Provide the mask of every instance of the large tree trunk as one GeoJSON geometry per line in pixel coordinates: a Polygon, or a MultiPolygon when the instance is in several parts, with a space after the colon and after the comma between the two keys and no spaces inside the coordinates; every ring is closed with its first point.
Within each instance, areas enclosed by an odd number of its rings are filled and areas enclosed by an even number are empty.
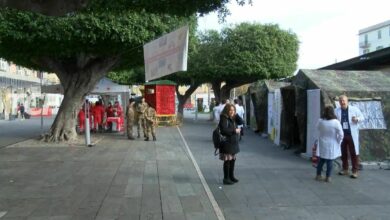
{"type": "Polygon", "coordinates": [[[198,87],[200,85],[198,84],[192,84],[186,91],[184,95],[180,94],[178,89],[179,87],[179,85],[176,85],[176,92],[178,99],[178,111],[177,120],[180,124],[183,121],[184,107],[185,104],[188,99],[198,87]]]}
{"type": "Polygon", "coordinates": [[[230,97],[230,93],[232,89],[252,82],[247,80],[240,81],[236,80],[238,81],[227,81],[225,85],[221,88],[221,90],[220,94],[221,100],[225,99],[229,99],[230,97]]]}
{"type": "Polygon", "coordinates": [[[230,98],[230,93],[231,89],[226,83],[220,90],[220,96],[221,100],[226,100],[230,98]]]}
{"type": "Polygon", "coordinates": [[[212,88],[214,92],[215,101],[219,103],[221,103],[221,82],[219,81],[213,81],[215,82],[211,82],[212,88]]]}
{"type": "Polygon", "coordinates": [[[109,58],[105,59],[83,56],[79,56],[75,60],[63,62],[57,61],[50,59],[45,59],[45,63],[48,67],[56,72],[60,80],[64,90],[64,98],[60,107],[57,115],[49,131],[49,133],[44,136],[44,140],[48,142],[54,142],[71,141],[77,139],[76,124],[77,114],[83,102],[83,98],[91,91],[98,82],[115,64],[118,60],[118,58],[109,58]]]}

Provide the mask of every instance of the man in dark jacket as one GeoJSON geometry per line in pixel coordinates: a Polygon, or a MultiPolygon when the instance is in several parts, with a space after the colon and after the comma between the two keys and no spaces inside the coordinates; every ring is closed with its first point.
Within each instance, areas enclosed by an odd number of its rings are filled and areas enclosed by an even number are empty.
{"type": "Polygon", "coordinates": [[[25,112],[25,108],[23,104],[20,104],[19,111],[20,111],[21,119],[22,120],[26,119],[25,118],[24,116],[25,112]]]}

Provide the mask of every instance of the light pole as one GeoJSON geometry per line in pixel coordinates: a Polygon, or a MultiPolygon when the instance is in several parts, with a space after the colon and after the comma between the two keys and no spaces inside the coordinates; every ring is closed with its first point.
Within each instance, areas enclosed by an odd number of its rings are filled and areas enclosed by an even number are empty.
{"type": "Polygon", "coordinates": [[[84,103],[85,121],[85,142],[88,147],[92,147],[90,136],[90,105],[87,98],[86,101],[84,103]]]}
{"type": "Polygon", "coordinates": [[[40,89],[41,93],[40,95],[41,97],[41,104],[40,102],[41,111],[40,116],[41,114],[41,134],[43,134],[43,113],[44,99],[42,91],[43,83],[43,71],[40,71],[40,85],[41,91],[40,89]]]}

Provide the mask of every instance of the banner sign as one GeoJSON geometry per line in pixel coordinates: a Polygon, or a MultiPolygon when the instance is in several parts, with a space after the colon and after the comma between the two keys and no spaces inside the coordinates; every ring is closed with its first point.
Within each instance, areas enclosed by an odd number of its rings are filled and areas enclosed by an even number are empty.
{"type": "Polygon", "coordinates": [[[306,147],[306,155],[309,157],[313,156],[312,155],[312,148],[314,143],[318,138],[318,131],[316,126],[319,119],[320,119],[321,109],[320,110],[321,105],[320,100],[321,102],[321,96],[320,89],[315,89],[313,90],[307,90],[307,126],[306,147]]]}
{"type": "Polygon", "coordinates": [[[188,46],[188,42],[189,30],[188,25],[178,29],[144,45],[144,52],[145,74],[145,80],[148,81],[154,79],[156,79],[169,74],[180,71],[186,71],[187,69],[188,46]]]}

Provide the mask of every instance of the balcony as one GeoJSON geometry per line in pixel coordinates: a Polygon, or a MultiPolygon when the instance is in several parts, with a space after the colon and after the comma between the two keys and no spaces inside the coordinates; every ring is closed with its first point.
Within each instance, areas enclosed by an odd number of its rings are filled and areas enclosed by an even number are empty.
{"type": "Polygon", "coordinates": [[[370,47],[370,43],[366,42],[359,42],[359,47],[362,48],[369,48],[370,47]]]}

